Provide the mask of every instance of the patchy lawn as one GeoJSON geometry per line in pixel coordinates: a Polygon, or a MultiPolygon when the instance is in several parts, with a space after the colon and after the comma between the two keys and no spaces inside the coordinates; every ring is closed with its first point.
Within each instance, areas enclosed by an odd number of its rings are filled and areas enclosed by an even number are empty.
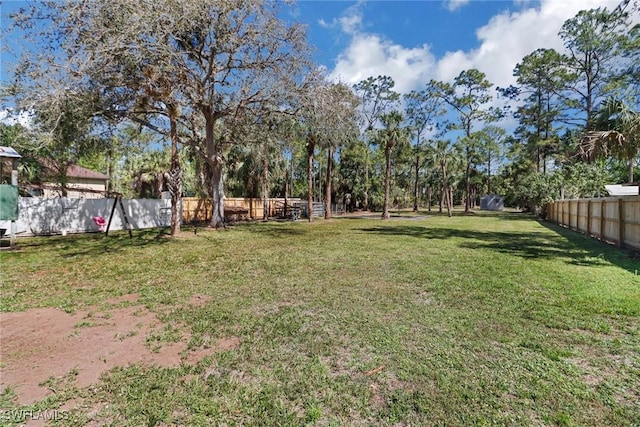
{"type": "Polygon", "coordinates": [[[30,417],[64,425],[335,425],[640,425],[640,262],[624,252],[522,214],[508,213],[446,217],[424,213],[417,217],[399,217],[387,222],[364,218],[343,218],[309,224],[300,222],[238,224],[223,232],[187,227],[181,237],[171,240],[158,235],[158,230],[108,236],[98,234],[18,240],[21,250],[2,254],[0,424],[20,424],[30,417]]]}

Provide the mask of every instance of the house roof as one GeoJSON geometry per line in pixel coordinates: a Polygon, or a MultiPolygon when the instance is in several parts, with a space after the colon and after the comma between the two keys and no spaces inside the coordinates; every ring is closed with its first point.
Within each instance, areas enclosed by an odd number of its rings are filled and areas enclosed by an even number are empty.
{"type": "Polygon", "coordinates": [[[0,146],[0,157],[9,158],[20,158],[23,157],[19,155],[16,150],[11,147],[0,146]]]}
{"type": "Polygon", "coordinates": [[[88,179],[106,180],[109,179],[108,175],[98,172],[76,165],[69,165],[66,172],[67,177],[83,178],[88,179]]]}
{"type": "MultiPolygon", "coordinates": [[[[105,174],[85,168],[75,164],[67,166],[66,171],[66,176],[69,178],[77,178],[101,180],[108,180],[109,176],[105,174]]],[[[39,162],[43,167],[44,176],[49,177],[54,177],[57,175],[56,171],[57,167],[50,161],[46,159],[41,159],[39,162]]]]}

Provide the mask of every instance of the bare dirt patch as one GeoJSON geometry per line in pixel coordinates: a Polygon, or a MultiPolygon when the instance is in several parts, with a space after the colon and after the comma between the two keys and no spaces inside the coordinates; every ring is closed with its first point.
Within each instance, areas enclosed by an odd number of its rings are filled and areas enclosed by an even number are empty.
{"type": "MultiPolygon", "coordinates": [[[[188,363],[193,364],[216,351],[234,349],[240,342],[234,337],[219,339],[215,345],[205,349],[186,350],[190,334],[183,332],[180,342],[163,344],[155,352],[145,344],[148,334],[158,330],[162,325],[155,314],[140,306],[129,306],[105,311],[83,311],[72,314],[53,308],[32,309],[24,312],[0,313],[0,389],[12,388],[17,396],[17,403],[24,405],[40,401],[52,392],[46,386],[41,384],[51,378],[62,378],[72,372],[75,379],[75,385],[81,388],[97,383],[103,373],[115,367],[139,363],[165,367],[188,363]]],[[[117,302],[137,302],[137,296],[123,296],[117,302]]]]}
{"type": "Polygon", "coordinates": [[[138,301],[139,297],[139,295],[134,293],[135,294],[129,294],[123,295],[119,297],[108,300],[107,303],[114,305],[117,305],[123,303],[134,303],[138,301]]]}
{"type": "Polygon", "coordinates": [[[201,307],[205,305],[213,299],[211,296],[200,294],[194,294],[189,300],[189,305],[196,307],[201,307]]]}

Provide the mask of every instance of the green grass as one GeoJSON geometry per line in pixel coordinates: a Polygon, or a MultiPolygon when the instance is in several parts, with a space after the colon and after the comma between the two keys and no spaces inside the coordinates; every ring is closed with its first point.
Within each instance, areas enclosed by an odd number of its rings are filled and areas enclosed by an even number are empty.
{"type": "MultiPolygon", "coordinates": [[[[198,230],[197,235],[175,239],[158,238],[157,231],[136,231],[132,240],[126,234],[55,237],[18,240],[23,251],[0,253],[3,268],[1,311],[16,311],[36,307],[56,307],[68,311],[104,306],[106,300],[130,293],[139,293],[138,303],[155,312],[166,325],[146,338],[150,348],[180,339],[180,329],[190,332],[189,348],[197,348],[223,337],[239,337],[237,348],[218,352],[195,364],[164,368],[137,365],[112,369],[97,387],[67,390],[54,401],[36,403],[36,408],[62,404],[61,400],[75,399],[78,407],[61,424],[152,425],[495,425],[640,426],[640,262],[622,251],[518,213],[486,214],[399,220],[335,219],[331,221],[240,224],[225,231],[198,230]],[[202,306],[188,305],[189,298],[197,293],[212,298],[202,306]],[[82,409],[102,404],[96,414],[82,409]]],[[[3,407],[18,410],[11,389],[0,396],[3,407]]]]}

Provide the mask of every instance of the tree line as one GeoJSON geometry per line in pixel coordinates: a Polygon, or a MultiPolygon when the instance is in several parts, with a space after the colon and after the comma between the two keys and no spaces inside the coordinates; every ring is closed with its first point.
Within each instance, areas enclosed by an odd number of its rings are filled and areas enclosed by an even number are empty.
{"type": "Polygon", "coordinates": [[[310,213],[313,200],[342,204],[348,209],[376,209],[387,219],[391,206],[446,210],[450,216],[453,204],[461,204],[470,212],[483,194],[502,194],[507,204],[535,211],[554,198],[602,195],[604,183],[637,181],[640,149],[640,25],[631,25],[639,4],[626,0],[610,11],[604,8],[582,11],[564,23],[559,33],[566,50],[539,49],[524,57],[513,71],[515,85],[497,89],[480,69],[464,70],[450,82],[431,80],[420,89],[403,94],[394,91],[395,82],[388,76],[372,76],[351,87],[331,80],[312,62],[304,26],[281,19],[288,3],[265,0],[186,1],[99,0],[91,1],[39,1],[12,16],[12,26],[32,43],[16,65],[11,83],[1,89],[4,107],[31,114],[31,127],[3,124],[0,129],[1,144],[16,147],[23,155],[22,180],[37,181],[40,158],[56,164],[62,184],[67,164],[78,163],[111,175],[110,189],[130,196],[157,197],[160,190],[170,191],[172,199],[172,234],[179,232],[178,206],[183,193],[211,198],[213,203],[212,228],[224,225],[224,195],[254,197],[294,196],[308,199],[310,213]]]}

